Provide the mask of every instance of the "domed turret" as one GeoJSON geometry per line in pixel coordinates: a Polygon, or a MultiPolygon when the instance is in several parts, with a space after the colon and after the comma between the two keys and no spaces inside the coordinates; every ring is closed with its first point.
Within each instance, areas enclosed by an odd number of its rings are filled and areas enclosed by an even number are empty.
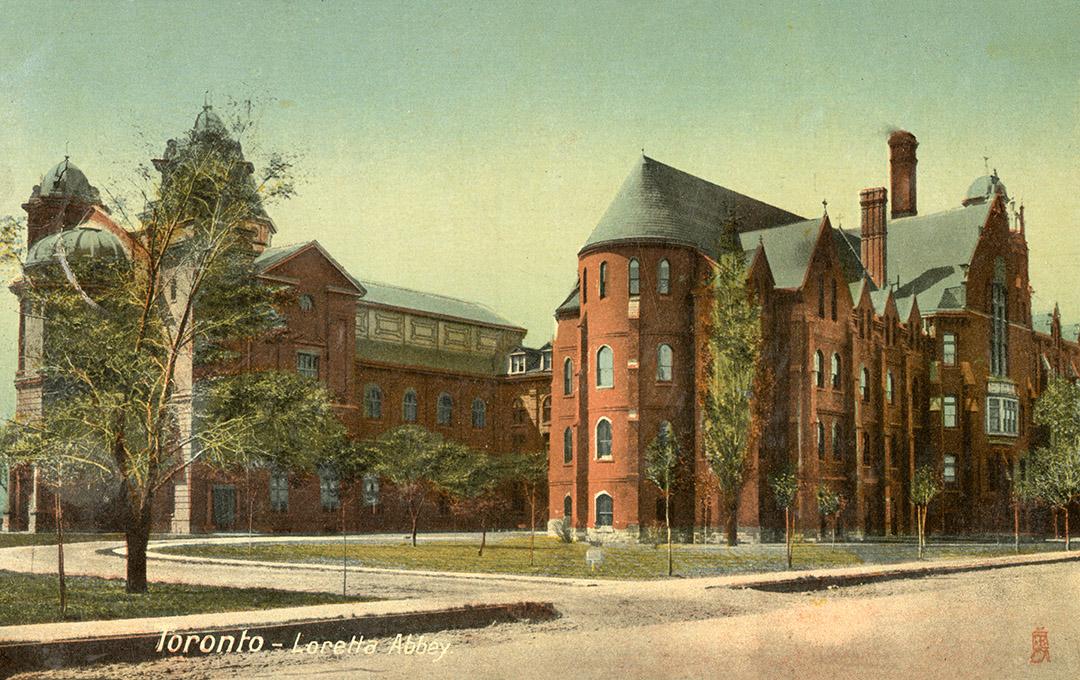
{"type": "Polygon", "coordinates": [[[197,116],[193,129],[197,133],[212,131],[220,133],[226,133],[227,129],[221,118],[213,111],[212,106],[206,104],[197,116]]]}
{"type": "Polygon", "coordinates": [[[78,168],[65,155],[65,159],[49,170],[44,176],[40,185],[34,187],[32,197],[44,197],[75,198],[89,203],[100,204],[100,196],[98,190],[90,184],[85,174],[78,168]]]}
{"type": "Polygon", "coordinates": [[[89,259],[113,260],[126,258],[126,252],[119,239],[108,231],[88,224],[49,235],[36,242],[30,249],[27,255],[25,266],[30,267],[56,261],[57,243],[61,242],[65,257],[69,261],[89,259]]]}
{"type": "Polygon", "coordinates": [[[965,206],[984,203],[998,193],[1006,200],[1008,200],[1008,195],[1004,183],[1000,180],[995,171],[994,174],[980,177],[972,182],[962,203],[965,206]]]}

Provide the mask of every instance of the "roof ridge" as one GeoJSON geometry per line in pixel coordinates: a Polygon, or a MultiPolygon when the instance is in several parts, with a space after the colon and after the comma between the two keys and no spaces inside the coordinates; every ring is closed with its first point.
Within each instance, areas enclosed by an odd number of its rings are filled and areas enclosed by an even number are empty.
{"type": "Polygon", "coordinates": [[[360,279],[362,283],[391,288],[395,288],[400,290],[427,295],[483,307],[488,310],[498,314],[498,312],[484,303],[466,299],[428,291],[375,280],[368,278],[360,279]]]}

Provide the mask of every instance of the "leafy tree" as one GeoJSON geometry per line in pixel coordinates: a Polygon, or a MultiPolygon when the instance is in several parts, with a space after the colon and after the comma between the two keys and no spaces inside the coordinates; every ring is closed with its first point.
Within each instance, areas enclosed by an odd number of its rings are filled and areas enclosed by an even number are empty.
{"type": "Polygon", "coordinates": [[[817,500],[819,511],[824,518],[829,522],[831,531],[831,541],[835,543],[837,521],[844,504],[843,496],[826,485],[822,484],[817,488],[817,500]]]}
{"type": "Polygon", "coordinates": [[[1032,452],[1028,470],[1030,487],[1028,493],[1044,502],[1055,510],[1065,515],[1065,549],[1070,551],[1069,511],[1073,503],[1080,494],[1080,386],[1060,377],[1052,380],[1045,391],[1036,402],[1034,413],[1034,423],[1044,428],[1048,435],[1048,444],[1032,452]]]}
{"type": "Polygon", "coordinates": [[[667,538],[667,568],[669,576],[673,575],[673,554],[670,512],[671,499],[677,482],[676,477],[681,460],[680,451],[676,437],[670,424],[664,423],[656,436],[646,448],[644,460],[645,466],[644,473],[646,478],[656,486],[660,493],[664,503],[665,523],[667,538]]]}
{"type": "Polygon", "coordinates": [[[520,485],[529,505],[530,529],[530,565],[534,565],[535,557],[535,534],[538,503],[542,492],[547,487],[549,458],[547,450],[536,450],[512,454],[509,464],[509,478],[515,483],[520,485]]]}
{"type": "Polygon", "coordinates": [[[942,490],[942,484],[935,470],[929,466],[921,466],[916,471],[909,492],[910,500],[915,506],[917,514],[916,519],[918,539],[918,556],[921,560],[925,551],[926,541],[925,526],[928,507],[933,500],[942,490]]]}
{"type": "Polygon", "coordinates": [[[750,453],[752,445],[760,435],[766,416],[765,407],[769,383],[767,371],[759,369],[761,339],[760,307],[753,292],[747,286],[744,255],[738,244],[734,221],[725,225],[719,258],[713,267],[711,283],[712,303],[708,334],[708,371],[704,386],[703,405],[704,415],[703,428],[704,456],[716,478],[725,516],[728,545],[736,545],[737,539],[739,497],[751,464],[750,453]]]}
{"type": "Polygon", "coordinates": [[[394,485],[398,496],[410,519],[411,527],[411,544],[416,547],[418,523],[430,497],[439,491],[445,482],[447,472],[464,457],[457,445],[444,442],[440,436],[419,426],[405,425],[388,431],[371,444],[370,450],[373,469],[394,485]]]}
{"type": "Polygon", "coordinates": [[[769,483],[773,491],[774,497],[778,507],[784,509],[785,523],[785,542],[787,565],[788,569],[792,569],[793,555],[792,547],[795,522],[792,510],[799,488],[799,483],[796,473],[792,468],[770,476],[769,483]]]}
{"type": "Polygon", "coordinates": [[[451,496],[454,506],[458,512],[476,517],[479,521],[482,535],[478,555],[482,557],[485,548],[487,531],[496,513],[505,509],[506,501],[502,488],[512,473],[510,457],[496,456],[454,443],[444,445],[443,470],[439,483],[451,496]]]}
{"type": "MultiPolygon", "coordinates": [[[[161,177],[141,194],[142,208],[132,215],[123,201],[115,201],[114,212],[128,229],[130,257],[108,261],[67,260],[61,248],[56,253],[57,265],[26,266],[20,286],[24,301],[43,315],[47,338],[40,368],[45,381],[44,430],[56,432],[58,419],[78,423],[95,463],[107,468],[120,491],[127,548],[127,591],[147,592],[146,549],[150,531],[152,503],[158,491],[188,464],[186,449],[190,444],[210,458],[222,459],[248,446],[236,444],[252,431],[250,412],[187,431],[178,401],[191,379],[186,365],[220,364],[236,357],[240,342],[263,337],[281,324],[274,308],[279,292],[257,280],[252,235],[267,223],[264,204],[292,195],[288,161],[273,157],[257,179],[239,144],[249,126],[241,120],[229,130],[219,118],[208,116],[181,140],[171,142],[157,166],[161,177]]],[[[8,223],[0,234],[0,254],[17,257],[19,233],[8,223]]]]}

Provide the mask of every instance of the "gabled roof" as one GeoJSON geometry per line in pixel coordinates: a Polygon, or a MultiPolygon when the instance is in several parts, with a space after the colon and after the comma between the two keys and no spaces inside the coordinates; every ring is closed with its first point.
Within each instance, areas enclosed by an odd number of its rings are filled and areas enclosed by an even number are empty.
{"type": "MultiPolygon", "coordinates": [[[[802,285],[824,221],[824,217],[770,228],[746,232],[739,235],[748,266],[752,264],[755,251],[762,244],[776,287],[781,288],[797,288],[802,285]]],[[[849,282],[858,281],[863,277],[863,268],[856,255],[859,247],[858,239],[839,230],[830,228],[830,232],[845,280],[849,282]]]]}
{"type": "Polygon", "coordinates": [[[365,287],[341,265],[317,241],[313,240],[307,242],[280,247],[266,249],[254,259],[254,264],[258,273],[263,274],[305,251],[311,248],[318,250],[321,255],[343,276],[354,286],[362,296],[365,292],[365,287]]]}
{"type": "Polygon", "coordinates": [[[389,284],[366,280],[361,283],[367,291],[362,299],[362,303],[397,308],[488,325],[510,328],[516,330],[525,330],[521,326],[496,313],[485,305],[443,295],[406,288],[389,284]]]}
{"type": "Polygon", "coordinates": [[[564,301],[556,308],[556,315],[566,313],[576,312],[580,310],[579,289],[579,284],[575,284],[574,288],[564,301]]]}
{"type": "Polygon", "coordinates": [[[681,171],[642,155],[581,250],[603,243],[626,241],[653,241],[693,246],[709,256],[717,256],[721,226],[730,218],[736,219],[741,233],[802,221],[802,217],[681,171]]]}

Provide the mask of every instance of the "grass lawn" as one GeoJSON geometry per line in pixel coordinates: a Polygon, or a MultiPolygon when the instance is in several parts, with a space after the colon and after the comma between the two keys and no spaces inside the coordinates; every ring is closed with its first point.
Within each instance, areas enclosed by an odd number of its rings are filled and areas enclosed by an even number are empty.
{"type": "MultiPolygon", "coordinates": [[[[348,546],[349,564],[360,567],[490,573],[505,573],[568,577],[624,579],[664,578],[666,574],[666,545],[605,545],[603,563],[593,571],[586,565],[585,554],[589,546],[583,543],[566,544],[550,537],[538,536],[536,540],[535,564],[529,565],[528,538],[515,537],[489,541],[483,557],[478,556],[476,542],[422,542],[414,548],[406,542],[381,544],[353,543],[348,546]]],[[[680,576],[703,576],[778,571],[787,569],[782,544],[745,544],[737,547],[676,545],[674,549],[674,571],[680,576]]],[[[324,542],[175,546],[158,550],[172,554],[279,562],[342,563],[342,545],[329,539],[324,542]]],[[[851,543],[831,544],[795,543],[794,548],[794,569],[808,569],[916,561],[918,548],[913,544],[851,543]]],[[[989,557],[1014,554],[1012,544],[947,544],[936,546],[931,542],[926,554],[927,561],[975,557],[989,557]]],[[[1057,549],[1050,543],[1021,544],[1021,552],[1029,553],[1057,549]]]]}
{"type": "MultiPolygon", "coordinates": [[[[529,539],[517,537],[489,542],[482,557],[478,556],[476,542],[422,542],[415,548],[405,542],[398,544],[351,544],[348,549],[349,563],[361,567],[492,573],[507,573],[566,577],[628,579],[661,578],[666,576],[666,545],[608,545],[603,548],[603,563],[592,572],[584,559],[589,546],[585,543],[566,544],[544,535],[536,538],[535,564],[529,564],[529,539]]],[[[685,576],[697,576],[784,570],[786,566],[782,546],[741,546],[735,549],[716,546],[676,546],[674,550],[675,573],[685,576]]],[[[161,552],[206,557],[219,557],[284,562],[309,562],[342,563],[342,546],[339,542],[238,545],[197,545],[162,548],[161,552]]],[[[800,544],[794,547],[795,562],[802,568],[848,566],[862,563],[862,558],[849,548],[800,544]]]]}
{"type": "MultiPolygon", "coordinates": [[[[0,548],[15,547],[33,545],[56,545],[56,536],[54,532],[32,533],[14,533],[0,532],[0,548]]],[[[124,541],[124,535],[119,533],[65,533],[64,538],[65,544],[70,543],[113,540],[124,541]]]]}
{"type": "MultiPolygon", "coordinates": [[[[260,588],[245,589],[165,584],[151,584],[149,595],[133,595],[125,593],[123,581],[69,576],[67,580],[68,606],[67,620],[104,620],[261,609],[371,600],[359,597],[345,599],[339,595],[282,591],[260,588]]],[[[0,626],[33,624],[60,621],[56,575],[30,575],[0,571],[0,626]]]]}

